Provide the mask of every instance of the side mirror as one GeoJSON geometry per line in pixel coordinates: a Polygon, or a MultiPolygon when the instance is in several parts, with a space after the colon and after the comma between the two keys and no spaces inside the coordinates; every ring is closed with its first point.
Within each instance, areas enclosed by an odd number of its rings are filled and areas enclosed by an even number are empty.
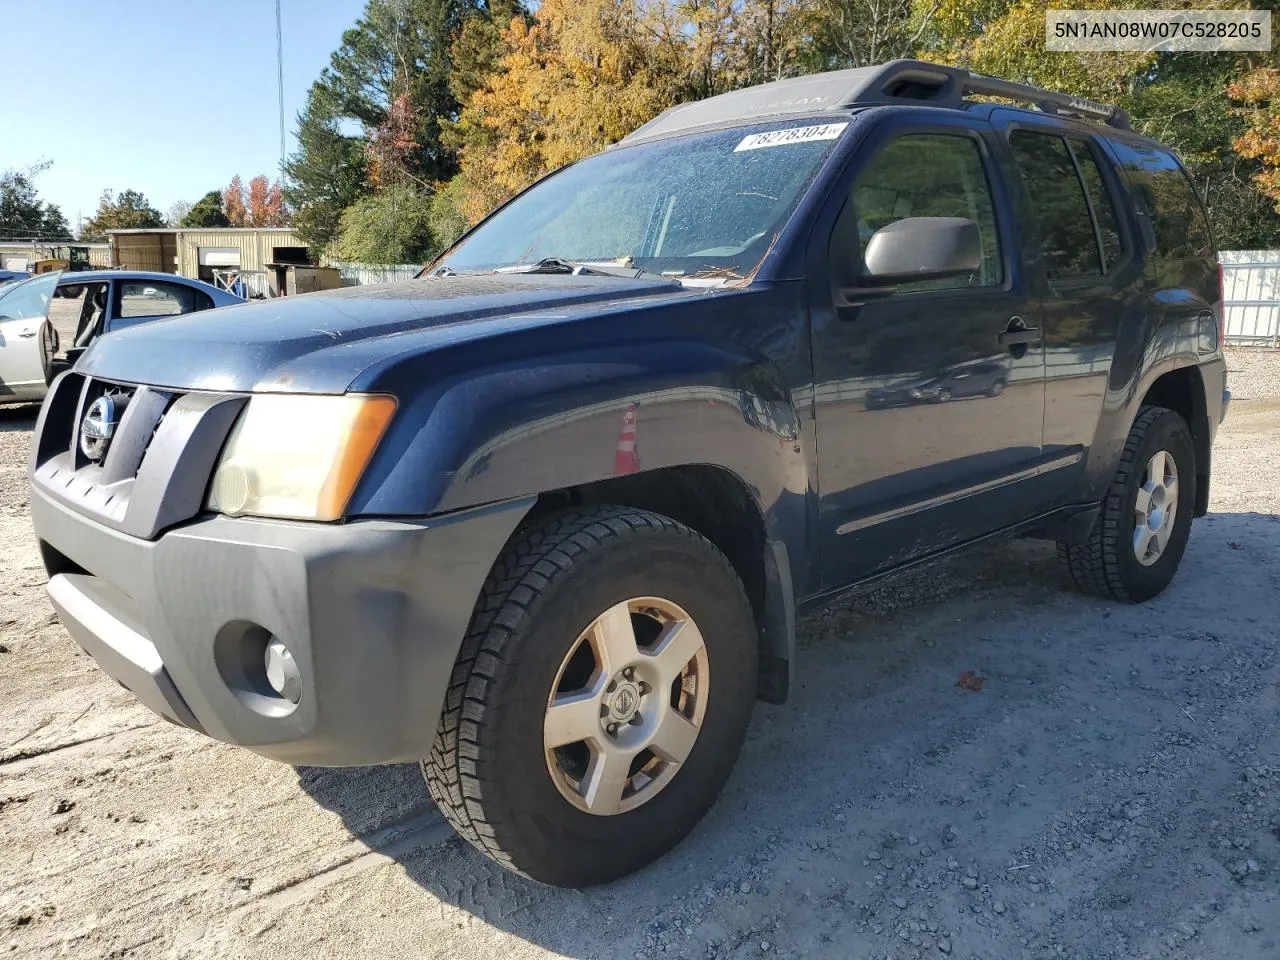
{"type": "Polygon", "coordinates": [[[981,268],[982,252],[978,225],[969,218],[939,217],[908,217],[890,224],[876,231],[866,243],[860,279],[866,284],[887,285],[918,280],[939,278],[976,272],[981,268]]]}

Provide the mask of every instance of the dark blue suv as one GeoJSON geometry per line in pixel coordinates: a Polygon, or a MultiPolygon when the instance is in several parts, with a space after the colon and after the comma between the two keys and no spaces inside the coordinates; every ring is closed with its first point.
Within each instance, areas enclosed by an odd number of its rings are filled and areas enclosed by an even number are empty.
{"type": "Polygon", "coordinates": [[[798,614],[862,584],[995,536],[1055,539],[1070,580],[1086,593],[1143,602],[1168,587],[1208,497],[1213,436],[1227,406],[1218,271],[1206,215],[1174,153],[1134,133],[1116,108],[912,60],[760,86],[671,109],[612,148],[548,176],[492,214],[414,281],[230,308],[104,336],[50,389],[30,463],[31,507],[55,605],[72,636],[139,699],[172,721],[292,764],[350,765],[421,760],[431,794],[460,833],[503,865],[549,884],[586,885],[621,877],[673,847],[709,808],[734,764],[755,699],[781,703],[790,689],[798,614]],[[1036,110],[965,99],[993,95],[1036,110]]]}

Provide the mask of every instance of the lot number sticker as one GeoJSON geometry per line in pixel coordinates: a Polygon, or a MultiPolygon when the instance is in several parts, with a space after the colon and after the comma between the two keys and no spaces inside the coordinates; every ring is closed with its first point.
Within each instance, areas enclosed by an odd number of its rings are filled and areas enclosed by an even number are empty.
{"type": "Polygon", "coordinates": [[[761,133],[746,136],[735,148],[734,152],[738,152],[811,141],[834,140],[847,128],[847,122],[792,128],[761,133]]]}

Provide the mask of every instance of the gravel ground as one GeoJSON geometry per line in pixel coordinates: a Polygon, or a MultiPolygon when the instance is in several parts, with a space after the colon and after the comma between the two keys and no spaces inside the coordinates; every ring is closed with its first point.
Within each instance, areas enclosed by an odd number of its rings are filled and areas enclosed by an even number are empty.
{"type": "Polygon", "coordinates": [[[48,608],[28,520],[23,469],[34,412],[0,411],[0,956],[142,957],[533,957],[1144,958],[1268,958],[1280,956],[1280,660],[1275,631],[1280,561],[1280,353],[1231,352],[1233,406],[1217,442],[1211,515],[1197,523],[1178,580],[1164,596],[1139,608],[1080,598],[1063,587],[1050,546],[1032,542],[994,545],[896,581],[803,623],[798,693],[786,708],[758,707],[739,767],[715,810],[683,846],[649,870],[605,888],[573,893],[538,887],[500,871],[450,834],[410,766],[341,771],[287,768],[157,721],[77,651],[48,608]],[[966,670],[984,680],[976,693],[956,684],[966,670]]]}

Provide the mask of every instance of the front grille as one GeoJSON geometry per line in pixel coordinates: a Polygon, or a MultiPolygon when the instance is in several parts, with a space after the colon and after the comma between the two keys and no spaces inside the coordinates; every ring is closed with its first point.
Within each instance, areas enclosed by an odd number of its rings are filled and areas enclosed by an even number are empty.
{"type": "Polygon", "coordinates": [[[201,508],[210,470],[245,397],[219,394],[187,393],[85,377],[72,371],[56,381],[39,420],[31,470],[32,481],[71,508],[133,536],[152,538],[166,527],[195,515],[201,508]],[[100,456],[91,457],[80,443],[89,413],[104,423],[97,400],[109,397],[118,414],[100,456]]]}

